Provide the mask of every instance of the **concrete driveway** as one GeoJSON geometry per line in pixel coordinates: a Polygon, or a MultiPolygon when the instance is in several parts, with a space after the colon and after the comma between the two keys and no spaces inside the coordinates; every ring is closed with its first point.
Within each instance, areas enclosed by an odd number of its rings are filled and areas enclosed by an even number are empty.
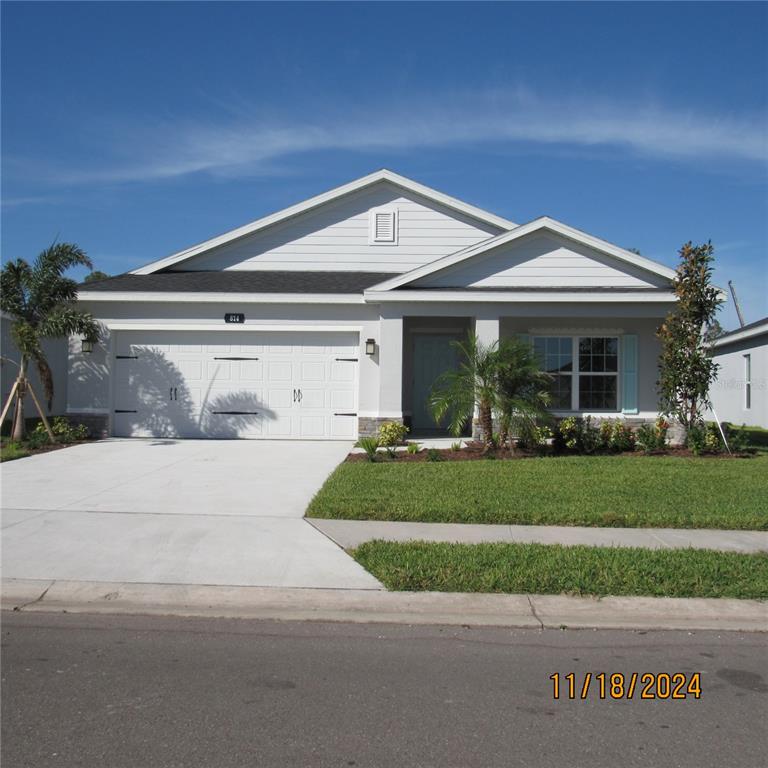
{"type": "Polygon", "coordinates": [[[120,440],[116,439],[74,447],[3,464],[1,474],[3,578],[120,582],[378,589],[381,585],[324,535],[302,519],[306,506],[329,474],[351,448],[350,442],[120,440]]]}

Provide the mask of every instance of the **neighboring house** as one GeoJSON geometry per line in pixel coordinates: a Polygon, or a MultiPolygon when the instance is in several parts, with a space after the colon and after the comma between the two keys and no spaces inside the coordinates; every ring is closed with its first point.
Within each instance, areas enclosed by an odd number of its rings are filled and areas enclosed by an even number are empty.
{"type": "Polygon", "coordinates": [[[720,366],[717,379],[710,391],[710,397],[717,419],[739,425],[757,426],[768,428],[768,317],[718,337],[712,344],[712,357],[720,366]]]}
{"type": "Polygon", "coordinates": [[[82,352],[78,340],[71,341],[68,411],[119,436],[147,436],[348,439],[374,432],[384,420],[405,421],[414,436],[435,430],[427,408],[427,395],[437,375],[456,363],[450,342],[474,331],[484,343],[515,335],[529,338],[554,376],[554,412],[653,420],[657,413],[657,327],[675,300],[670,288],[673,270],[545,216],[521,226],[388,171],[382,170],[129,273],[81,286],[81,302],[104,324],[104,337],[91,354],[82,352]]]}
{"type": "MultiPolygon", "coordinates": [[[[43,348],[52,372],[54,384],[54,397],[50,413],[54,415],[65,414],[67,399],[66,393],[67,383],[68,348],[66,339],[49,339],[44,341],[43,348]]],[[[2,396],[2,406],[4,406],[18,374],[19,352],[12,338],[11,331],[12,319],[4,313],[0,313],[1,336],[0,347],[0,355],[5,359],[0,366],[0,392],[2,396]]],[[[31,362],[29,368],[29,376],[31,384],[40,400],[43,407],[47,407],[44,390],[39,378],[35,364],[31,362]]],[[[37,416],[37,411],[30,397],[25,398],[25,416],[32,417],[37,416]]],[[[5,419],[10,421],[13,416],[13,409],[11,409],[5,419]]]]}

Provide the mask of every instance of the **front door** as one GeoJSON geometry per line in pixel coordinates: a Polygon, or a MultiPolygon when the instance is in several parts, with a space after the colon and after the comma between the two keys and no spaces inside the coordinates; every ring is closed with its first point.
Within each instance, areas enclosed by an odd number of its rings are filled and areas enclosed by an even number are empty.
{"type": "Polygon", "coordinates": [[[414,334],[414,369],[412,415],[412,433],[445,430],[448,421],[447,417],[439,424],[433,419],[429,405],[429,397],[434,384],[442,373],[458,368],[459,355],[453,344],[457,337],[447,334],[414,334]]]}

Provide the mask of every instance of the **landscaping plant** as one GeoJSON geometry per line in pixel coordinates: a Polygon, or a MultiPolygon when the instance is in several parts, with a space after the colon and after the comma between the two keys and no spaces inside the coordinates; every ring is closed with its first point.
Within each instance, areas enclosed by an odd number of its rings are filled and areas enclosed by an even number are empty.
{"type": "Polygon", "coordinates": [[[419,444],[415,442],[409,442],[406,449],[408,454],[415,454],[419,452],[420,448],[419,444]]]}
{"type": "Polygon", "coordinates": [[[708,392],[717,375],[718,366],[709,355],[706,337],[707,329],[713,326],[718,308],[723,300],[719,290],[711,284],[714,255],[712,242],[694,247],[689,241],[679,250],[680,259],[672,285],[677,299],[675,307],[667,316],[657,333],[662,348],[659,360],[659,382],[660,409],[664,415],[677,419],[686,431],[702,423],[702,412],[710,406],[708,392]]]}
{"type": "Polygon", "coordinates": [[[399,422],[390,421],[382,424],[379,429],[378,435],[379,445],[386,447],[391,447],[401,445],[404,441],[409,430],[405,425],[399,422]]]}
{"type": "Polygon", "coordinates": [[[548,417],[547,408],[550,403],[549,387],[553,379],[551,375],[541,370],[531,346],[516,339],[506,339],[500,342],[498,350],[497,395],[500,427],[499,448],[508,445],[513,451],[513,442],[510,437],[514,434],[530,433],[536,428],[539,420],[548,417]]]}
{"type": "Polygon", "coordinates": [[[444,419],[448,418],[448,431],[455,436],[459,436],[471,421],[476,407],[485,451],[493,449],[493,411],[497,410],[499,394],[498,390],[499,350],[498,342],[485,345],[474,335],[469,335],[466,340],[451,342],[459,354],[459,364],[457,369],[444,372],[436,381],[430,394],[429,403],[435,421],[439,423],[444,419]]]}
{"type": "Polygon", "coordinates": [[[653,425],[648,424],[644,424],[639,427],[637,433],[637,443],[641,446],[645,453],[653,453],[667,450],[668,446],[667,441],[667,436],[669,424],[663,416],[659,416],[653,425]]]}
{"type": "Polygon", "coordinates": [[[76,244],[60,243],[52,246],[39,254],[32,265],[22,259],[7,262],[0,273],[0,309],[11,317],[11,335],[21,355],[18,375],[10,397],[16,396],[12,433],[13,440],[19,443],[25,436],[24,408],[26,396],[29,392],[28,371],[30,361],[36,365],[50,409],[54,391],[53,378],[41,344],[45,338],[65,338],[77,333],[94,343],[98,337],[98,326],[91,315],[77,307],[77,281],[64,276],[65,271],[77,266],[92,268],[91,261],[76,244]]]}
{"type": "Polygon", "coordinates": [[[371,462],[375,462],[377,458],[377,454],[380,443],[378,438],[374,436],[367,436],[359,439],[358,444],[365,452],[369,461],[371,462]]]}
{"type": "Polygon", "coordinates": [[[430,396],[430,405],[436,423],[448,417],[448,430],[458,437],[471,421],[477,407],[481,438],[486,452],[497,446],[501,447],[508,442],[511,431],[518,430],[524,425],[532,425],[545,414],[549,400],[548,387],[552,378],[540,369],[530,346],[515,339],[507,339],[485,345],[471,334],[466,341],[452,341],[459,354],[459,367],[455,370],[447,371],[437,379],[430,396]],[[493,414],[499,415],[500,431],[497,438],[493,435],[493,414]]]}

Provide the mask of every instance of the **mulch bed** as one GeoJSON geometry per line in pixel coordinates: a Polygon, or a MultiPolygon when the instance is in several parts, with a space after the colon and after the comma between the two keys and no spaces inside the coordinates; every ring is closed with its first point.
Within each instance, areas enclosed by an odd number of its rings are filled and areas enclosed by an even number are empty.
{"type": "MultiPolygon", "coordinates": [[[[514,453],[505,448],[485,453],[481,442],[467,442],[465,447],[458,451],[450,449],[429,449],[440,455],[440,461],[459,461],[518,460],[551,456],[572,456],[589,454],[563,453],[555,453],[551,450],[538,452],[517,448],[514,453]]],[[[687,448],[675,447],[664,451],[645,452],[641,450],[629,452],[613,453],[596,453],[588,455],[611,457],[617,456],[642,458],[658,456],[686,458],[735,459],[751,458],[755,455],[751,453],[703,453],[696,456],[687,448]]],[[[396,458],[392,459],[386,451],[378,451],[377,461],[402,463],[435,461],[428,458],[429,450],[423,448],[416,454],[401,450],[396,451],[396,458]]],[[[349,453],[345,460],[348,463],[369,462],[367,454],[361,453],[349,453]]]]}

